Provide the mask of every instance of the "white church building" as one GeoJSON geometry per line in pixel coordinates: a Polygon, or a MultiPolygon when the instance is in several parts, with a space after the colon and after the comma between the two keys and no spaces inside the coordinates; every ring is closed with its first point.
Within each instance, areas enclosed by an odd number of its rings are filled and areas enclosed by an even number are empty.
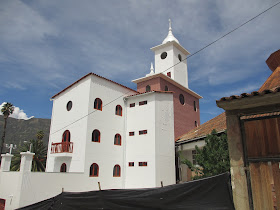
{"type": "Polygon", "coordinates": [[[11,154],[3,154],[0,175],[0,202],[4,203],[6,209],[13,209],[32,204],[59,194],[62,190],[70,192],[78,192],[105,189],[146,188],[165,186],[176,183],[175,170],[175,150],[174,141],[181,135],[199,125],[199,100],[201,96],[188,88],[188,76],[186,56],[190,53],[181,46],[179,42],[173,35],[170,22],[168,35],[161,44],[150,49],[155,52],[155,70],[151,64],[151,72],[145,76],[134,81],[137,85],[137,91],[131,89],[115,82],[93,73],[89,73],[51,98],[53,105],[47,159],[46,172],[31,172],[31,166],[33,153],[23,151],[20,172],[10,172],[11,154]]]}

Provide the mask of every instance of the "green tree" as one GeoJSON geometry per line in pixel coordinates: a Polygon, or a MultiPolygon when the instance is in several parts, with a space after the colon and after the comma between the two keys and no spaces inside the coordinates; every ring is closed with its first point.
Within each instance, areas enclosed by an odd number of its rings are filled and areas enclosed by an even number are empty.
{"type": "MultiPolygon", "coordinates": [[[[5,140],[6,128],[7,124],[7,120],[10,114],[12,114],[14,110],[14,107],[12,103],[7,103],[9,102],[5,103],[1,109],[1,113],[3,114],[4,118],[4,127],[3,132],[1,145],[0,150],[0,155],[2,154],[4,146],[5,140]]],[[[1,162],[1,157],[0,159],[0,164],[1,162]]]]}
{"type": "Polygon", "coordinates": [[[11,166],[11,170],[14,171],[18,171],[20,170],[20,166],[21,158],[20,152],[24,152],[29,151],[31,145],[31,152],[36,154],[33,157],[32,165],[32,169],[30,169],[34,172],[41,172],[45,171],[46,163],[47,148],[43,143],[42,139],[44,136],[44,135],[43,131],[38,131],[36,135],[37,139],[35,141],[34,139],[24,143],[23,145],[19,147],[12,160],[11,166]]]}
{"type": "Polygon", "coordinates": [[[213,130],[206,138],[205,141],[205,145],[204,147],[200,149],[196,146],[195,148],[197,153],[195,158],[198,165],[199,166],[195,166],[188,160],[183,160],[182,163],[186,164],[191,170],[195,172],[196,175],[192,179],[197,179],[211,176],[220,174],[226,172],[228,172],[230,168],[229,153],[228,148],[227,137],[226,133],[219,136],[216,131],[217,130],[213,130]]]}

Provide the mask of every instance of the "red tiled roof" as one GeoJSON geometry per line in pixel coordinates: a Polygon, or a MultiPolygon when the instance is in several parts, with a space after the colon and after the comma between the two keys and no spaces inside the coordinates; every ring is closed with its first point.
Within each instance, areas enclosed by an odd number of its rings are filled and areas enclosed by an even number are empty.
{"type": "Polygon", "coordinates": [[[266,81],[264,83],[258,91],[260,92],[265,90],[274,88],[275,87],[280,86],[280,66],[277,68],[276,68],[266,81]]]}
{"type": "Polygon", "coordinates": [[[183,142],[183,141],[185,142],[202,137],[206,136],[208,133],[209,135],[214,128],[218,133],[226,130],[226,117],[225,112],[208,121],[194,129],[183,135],[179,137],[176,141],[176,143],[183,142]]]}
{"type": "Polygon", "coordinates": [[[243,93],[239,96],[237,95],[233,95],[229,97],[223,97],[219,100],[215,101],[217,102],[222,101],[228,101],[237,100],[237,99],[239,100],[245,98],[251,97],[260,96],[268,94],[272,94],[275,93],[280,92],[280,86],[276,87],[275,87],[271,89],[267,89],[262,91],[254,91],[249,94],[250,93],[243,93]]]}
{"type": "Polygon", "coordinates": [[[64,89],[58,93],[51,97],[51,99],[52,99],[59,95],[71,87],[87,77],[91,75],[93,75],[106,80],[121,86],[130,90],[134,92],[138,93],[138,92],[130,88],[118,83],[104,77],[98,75],[94,73],[88,73],[88,74],[84,76],[75,82],[64,89]]]}

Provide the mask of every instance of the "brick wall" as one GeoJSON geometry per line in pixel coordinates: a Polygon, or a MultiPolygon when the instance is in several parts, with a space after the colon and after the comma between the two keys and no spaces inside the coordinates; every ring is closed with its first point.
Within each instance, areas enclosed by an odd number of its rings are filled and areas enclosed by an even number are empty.
{"type": "Polygon", "coordinates": [[[197,121],[197,125],[200,125],[200,117],[199,100],[185,91],[179,88],[162,78],[158,77],[145,81],[137,83],[137,91],[142,93],[147,91],[146,90],[146,86],[150,84],[151,90],[151,91],[155,90],[156,91],[165,91],[165,86],[168,86],[169,91],[175,92],[173,93],[174,107],[174,123],[175,139],[189,131],[194,128],[195,128],[195,121],[197,121]],[[183,94],[185,99],[185,103],[186,104],[182,105],[179,100],[179,95],[183,94]],[[197,110],[198,111],[194,111],[194,101],[196,102],[197,110]]]}

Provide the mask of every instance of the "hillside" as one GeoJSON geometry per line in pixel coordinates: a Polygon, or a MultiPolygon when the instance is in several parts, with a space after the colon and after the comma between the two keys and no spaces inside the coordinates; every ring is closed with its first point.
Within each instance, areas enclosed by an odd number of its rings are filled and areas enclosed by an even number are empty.
{"type": "MultiPolygon", "coordinates": [[[[46,145],[48,144],[49,134],[50,124],[51,120],[47,119],[33,118],[29,120],[20,120],[12,118],[9,117],[8,120],[6,132],[5,144],[9,144],[12,143],[18,145],[22,144],[25,140],[26,141],[37,138],[36,137],[36,133],[40,130],[44,131],[45,135],[43,139],[44,144],[46,145]]],[[[0,143],[3,133],[3,131],[4,119],[2,115],[0,115],[0,143]]]]}

